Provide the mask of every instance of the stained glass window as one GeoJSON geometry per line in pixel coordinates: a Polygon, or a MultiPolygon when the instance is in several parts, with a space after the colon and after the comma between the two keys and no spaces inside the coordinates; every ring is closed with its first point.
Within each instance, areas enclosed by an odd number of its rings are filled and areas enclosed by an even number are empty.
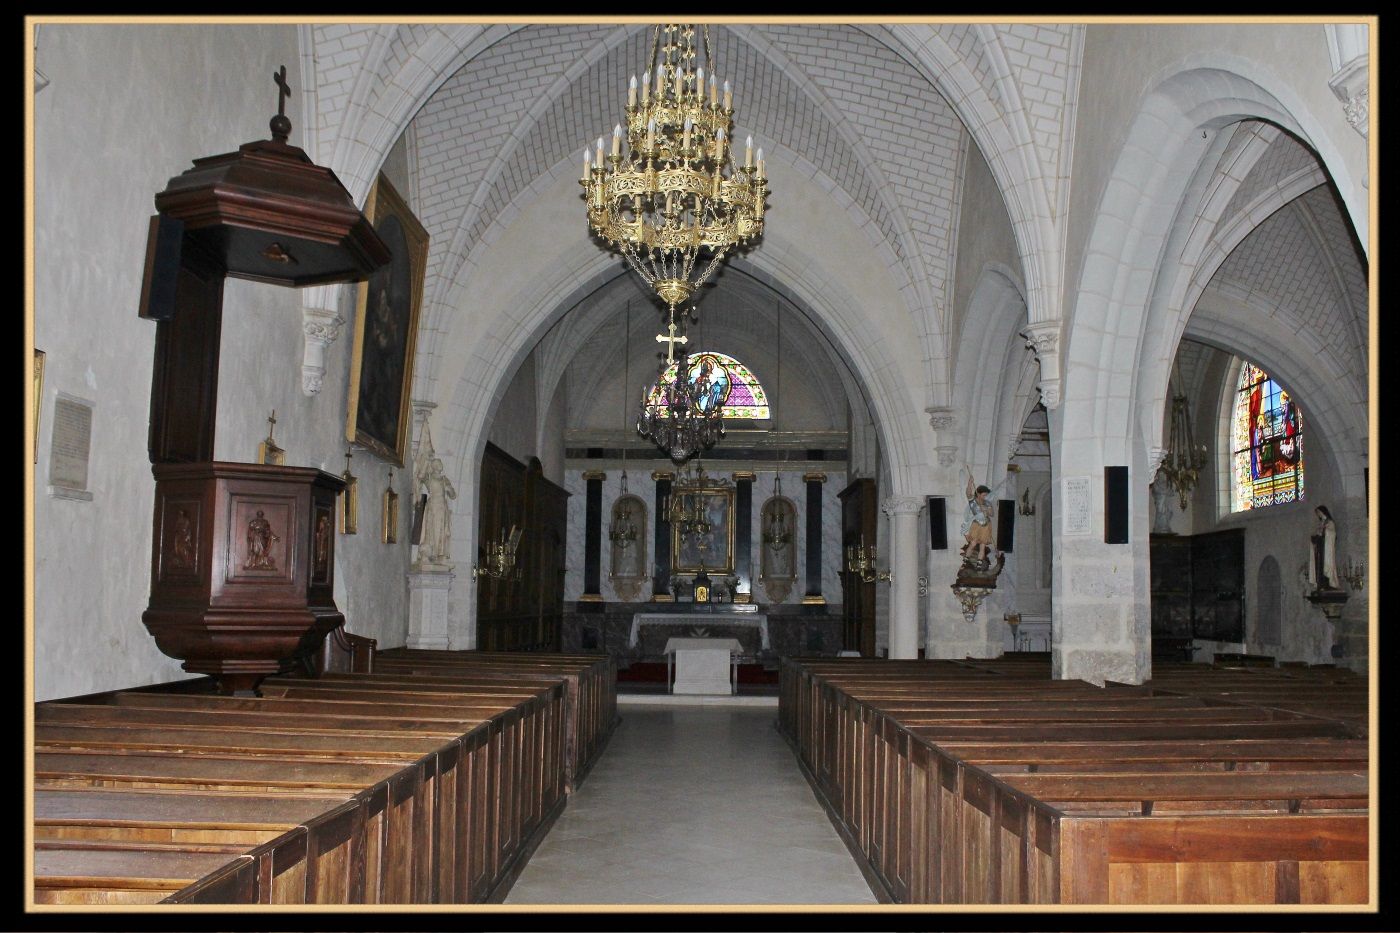
{"type": "MultiPolygon", "coordinates": [[[[763,387],[748,367],[729,355],[715,351],[702,351],[690,355],[689,381],[693,384],[708,365],[711,383],[723,405],[723,418],[728,419],[768,419],[770,415],[769,403],[763,387]]],[[[648,397],[648,405],[659,406],[661,413],[665,412],[661,386],[674,381],[679,363],[672,363],[664,371],[657,383],[653,385],[648,397]]]]}
{"type": "Polygon", "coordinates": [[[1238,511],[1304,500],[1303,420],[1296,401],[1263,370],[1244,360],[1241,369],[1233,420],[1233,477],[1232,511],[1238,511]]]}

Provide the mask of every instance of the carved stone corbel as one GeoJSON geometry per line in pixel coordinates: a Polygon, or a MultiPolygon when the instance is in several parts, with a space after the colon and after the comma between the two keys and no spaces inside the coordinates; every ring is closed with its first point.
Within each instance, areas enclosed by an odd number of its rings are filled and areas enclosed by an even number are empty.
{"type": "Polygon", "coordinates": [[[303,316],[304,354],[302,372],[302,388],[305,395],[314,396],[321,390],[325,372],[325,349],[339,338],[345,319],[337,309],[337,285],[312,286],[303,292],[303,316]]]}
{"type": "Polygon", "coordinates": [[[1369,55],[1362,55],[1352,60],[1342,67],[1329,81],[1329,86],[1342,103],[1347,121],[1363,138],[1369,139],[1369,55]]]}
{"type": "Polygon", "coordinates": [[[1058,348],[1060,329],[1060,321],[1056,320],[1031,323],[1020,335],[1027,341],[1027,347],[1034,352],[1040,367],[1041,379],[1038,385],[1042,402],[1047,409],[1057,408],[1060,402],[1060,370],[1058,348]]]}
{"type": "Polygon", "coordinates": [[[954,429],[957,423],[957,415],[953,408],[945,406],[930,406],[925,408],[925,412],[929,415],[930,426],[936,431],[941,432],[954,429]]]}
{"type": "Polygon", "coordinates": [[[949,467],[955,463],[958,450],[958,445],[942,445],[935,448],[940,466],[949,467]]]}
{"type": "Polygon", "coordinates": [[[1147,475],[1156,476],[1160,468],[1169,453],[1169,448],[1155,446],[1148,449],[1148,464],[1147,475]]]}

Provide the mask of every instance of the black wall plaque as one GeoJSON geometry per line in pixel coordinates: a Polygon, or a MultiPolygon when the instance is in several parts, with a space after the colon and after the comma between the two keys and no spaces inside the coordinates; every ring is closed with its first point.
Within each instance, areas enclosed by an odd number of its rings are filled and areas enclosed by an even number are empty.
{"type": "Polygon", "coordinates": [[[1105,520],[1104,537],[1105,543],[1129,543],[1129,531],[1128,466],[1106,466],[1104,475],[1105,489],[1105,520]]]}
{"type": "Polygon", "coordinates": [[[930,545],[931,550],[946,550],[948,546],[947,537],[946,510],[946,498],[939,496],[927,496],[930,545]]]}

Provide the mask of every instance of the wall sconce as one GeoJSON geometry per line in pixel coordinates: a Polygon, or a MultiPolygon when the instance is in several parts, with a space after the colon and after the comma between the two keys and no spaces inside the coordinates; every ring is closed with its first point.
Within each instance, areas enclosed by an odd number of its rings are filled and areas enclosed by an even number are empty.
{"type": "Polygon", "coordinates": [[[474,564],[472,571],[475,577],[487,576],[496,579],[502,579],[514,573],[514,579],[519,579],[519,571],[515,567],[518,547],[522,532],[516,526],[512,525],[509,535],[505,534],[503,528],[501,538],[487,541],[484,546],[487,567],[482,568],[474,564]]]}
{"type": "Polygon", "coordinates": [[[867,549],[862,540],[858,546],[846,546],[846,569],[850,572],[856,574],[862,583],[885,582],[891,582],[892,578],[890,571],[878,571],[876,567],[876,548],[872,545],[867,549]]]}
{"type": "Polygon", "coordinates": [[[1024,516],[1031,516],[1035,515],[1036,511],[1035,505],[1029,500],[1029,489],[1025,489],[1022,494],[1019,507],[1019,513],[1024,516]]]}
{"type": "Polygon", "coordinates": [[[1362,589],[1365,581],[1365,568],[1363,562],[1351,558],[1339,573],[1355,592],[1362,589]]]}

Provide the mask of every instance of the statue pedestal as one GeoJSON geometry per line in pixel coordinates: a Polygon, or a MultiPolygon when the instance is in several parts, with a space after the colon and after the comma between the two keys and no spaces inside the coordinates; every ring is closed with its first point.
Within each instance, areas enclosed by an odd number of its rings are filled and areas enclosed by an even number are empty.
{"type": "Polygon", "coordinates": [[[412,649],[445,649],[449,648],[448,629],[448,601],[451,583],[455,575],[449,569],[450,565],[429,565],[418,566],[408,573],[409,599],[409,626],[406,645],[412,649]]]}

